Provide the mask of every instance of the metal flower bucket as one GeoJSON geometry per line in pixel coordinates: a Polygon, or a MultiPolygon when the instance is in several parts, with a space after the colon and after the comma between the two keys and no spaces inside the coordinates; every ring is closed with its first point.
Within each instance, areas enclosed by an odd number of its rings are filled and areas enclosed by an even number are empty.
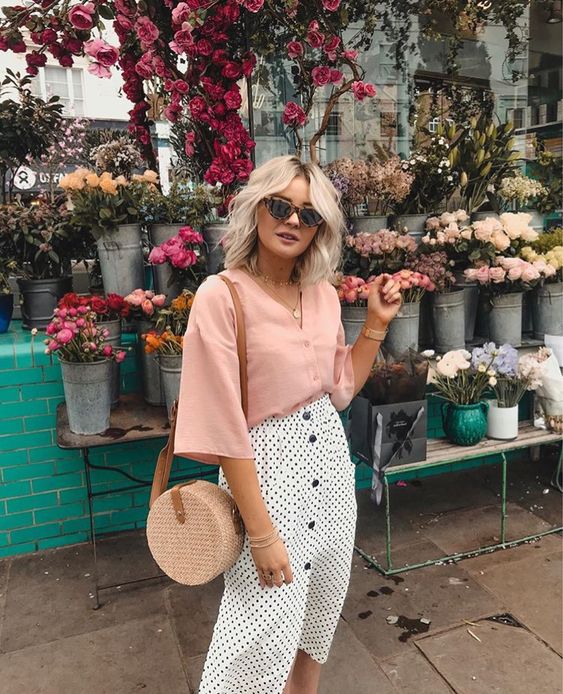
{"type": "Polygon", "coordinates": [[[112,361],[107,359],[91,363],[60,361],[61,365],[62,377],[70,431],[74,433],[91,435],[101,433],[108,429],[110,421],[112,361]]]}
{"type": "Polygon", "coordinates": [[[402,303],[402,305],[397,315],[390,323],[387,335],[384,342],[384,347],[390,352],[393,357],[398,357],[409,349],[418,350],[419,334],[419,325],[420,303],[416,302],[402,303]]]}
{"type": "Polygon", "coordinates": [[[174,402],[179,397],[180,381],[182,365],[182,354],[166,355],[161,354],[157,358],[160,369],[167,411],[170,420],[171,409],[174,402]]]}
{"type": "Polygon", "coordinates": [[[165,404],[164,393],[161,374],[156,357],[154,353],[147,354],[144,349],[145,344],[141,337],[142,334],[148,332],[154,327],[152,323],[148,321],[139,321],[137,325],[137,354],[141,369],[143,396],[146,402],[151,405],[160,406],[165,404]]]}
{"type": "Polygon", "coordinates": [[[97,241],[97,248],[104,289],[106,294],[115,293],[125,296],[137,288],[144,288],[144,265],[142,249],[141,228],[139,224],[120,225],[117,232],[103,235],[97,241]]]}

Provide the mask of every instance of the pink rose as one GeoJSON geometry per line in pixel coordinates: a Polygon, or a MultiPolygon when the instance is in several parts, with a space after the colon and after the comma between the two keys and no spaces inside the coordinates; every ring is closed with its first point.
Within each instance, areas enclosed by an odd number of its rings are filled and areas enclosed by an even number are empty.
{"type": "Polygon", "coordinates": [[[99,63],[93,61],[88,67],[88,72],[93,75],[99,78],[111,78],[111,70],[99,63]]]}
{"type": "Polygon", "coordinates": [[[262,8],[265,0],[242,0],[242,5],[250,12],[254,13],[259,12],[262,8]]]}
{"type": "Polygon", "coordinates": [[[107,358],[111,356],[113,352],[113,350],[112,345],[105,345],[102,350],[102,355],[107,358]]]}
{"type": "Polygon", "coordinates": [[[325,38],[324,34],[318,31],[319,27],[319,23],[315,20],[309,23],[306,39],[307,43],[313,48],[319,48],[323,45],[325,38]]]}
{"type": "Polygon", "coordinates": [[[238,110],[242,102],[242,100],[239,89],[236,85],[224,94],[224,100],[226,105],[229,110],[238,110]]]}
{"type": "Polygon", "coordinates": [[[334,12],[339,8],[341,1],[342,0],[322,0],[322,4],[325,9],[330,12],[334,12]]]}
{"type": "Polygon", "coordinates": [[[153,22],[147,16],[140,16],[135,23],[135,28],[137,36],[142,43],[149,45],[155,42],[158,37],[160,32],[153,22]]]}
{"type": "Polygon", "coordinates": [[[242,74],[242,67],[239,63],[232,61],[228,61],[223,67],[221,72],[222,76],[232,80],[236,80],[240,78],[242,74]]]}
{"type": "Polygon", "coordinates": [[[71,8],[68,14],[68,19],[74,28],[81,30],[87,30],[92,28],[94,23],[93,16],[95,12],[95,5],[92,3],[87,3],[84,5],[77,5],[71,8]]]}
{"type": "Polygon", "coordinates": [[[339,82],[343,79],[343,74],[340,70],[336,69],[331,69],[330,73],[330,79],[331,83],[335,84],[339,82]]]}
{"type": "Polygon", "coordinates": [[[368,82],[369,83],[364,83],[364,88],[365,94],[366,96],[371,98],[376,96],[377,91],[374,85],[373,84],[368,82]]]}
{"type": "Polygon", "coordinates": [[[302,44],[298,41],[290,41],[287,45],[287,54],[290,59],[294,59],[303,55],[304,53],[304,48],[302,44]]]}
{"type": "Polygon", "coordinates": [[[159,265],[165,263],[167,259],[165,254],[163,250],[159,247],[154,247],[151,251],[148,258],[150,264],[159,265]]]}
{"type": "Polygon", "coordinates": [[[162,307],[164,304],[166,299],[166,295],[164,294],[158,294],[157,296],[156,294],[152,300],[154,306],[158,307],[162,307]]]}
{"type": "Polygon", "coordinates": [[[154,312],[154,307],[152,302],[150,299],[146,299],[142,301],[141,306],[142,311],[147,315],[151,316],[154,312]]]}
{"type": "Polygon", "coordinates": [[[539,279],[540,275],[538,269],[529,263],[525,263],[521,273],[521,278],[523,282],[528,283],[539,279]]]}
{"type": "Polygon", "coordinates": [[[85,43],[84,46],[85,53],[91,57],[96,62],[105,67],[110,67],[115,64],[119,57],[119,52],[116,48],[108,44],[103,39],[94,39],[85,43]]]}
{"type": "Polygon", "coordinates": [[[294,102],[290,101],[285,106],[282,118],[283,124],[291,126],[301,126],[305,124],[307,120],[307,116],[301,106],[294,102]]]}
{"type": "Polygon", "coordinates": [[[521,267],[514,267],[509,270],[508,269],[508,274],[507,276],[509,281],[515,282],[522,278],[523,271],[521,267]]]}
{"type": "Polygon", "coordinates": [[[350,50],[345,50],[342,54],[342,56],[346,59],[351,61],[355,61],[357,59],[358,55],[358,51],[356,50],[348,49],[350,50]]]}
{"type": "Polygon", "coordinates": [[[506,278],[506,274],[505,270],[501,267],[492,267],[489,271],[489,277],[491,282],[498,284],[504,282],[505,278],[506,278]]]}
{"type": "Polygon", "coordinates": [[[192,12],[189,6],[184,2],[180,2],[172,11],[172,20],[174,24],[181,24],[189,20],[192,12]]]}
{"type": "Polygon", "coordinates": [[[341,40],[338,36],[335,35],[330,37],[326,40],[323,48],[326,53],[334,53],[340,44],[341,40]]]}
{"type": "Polygon", "coordinates": [[[331,82],[331,69],[326,66],[319,66],[312,69],[311,74],[313,82],[315,86],[325,86],[331,82]]]}
{"type": "Polygon", "coordinates": [[[352,85],[352,89],[354,96],[358,101],[362,101],[366,96],[365,85],[363,81],[354,81],[352,85]]]}
{"type": "Polygon", "coordinates": [[[488,266],[483,266],[478,268],[476,272],[475,278],[479,283],[484,284],[488,283],[490,280],[490,270],[488,266]]]}
{"type": "Polygon", "coordinates": [[[120,350],[115,354],[114,358],[117,363],[119,363],[123,362],[126,356],[126,352],[122,350],[120,350]]]}
{"type": "Polygon", "coordinates": [[[124,300],[128,303],[133,306],[140,306],[143,300],[144,296],[139,295],[137,292],[134,292],[124,297],[124,300]]]}
{"type": "Polygon", "coordinates": [[[73,331],[67,328],[64,328],[57,333],[56,338],[60,344],[66,344],[72,340],[74,336],[73,331]]]}

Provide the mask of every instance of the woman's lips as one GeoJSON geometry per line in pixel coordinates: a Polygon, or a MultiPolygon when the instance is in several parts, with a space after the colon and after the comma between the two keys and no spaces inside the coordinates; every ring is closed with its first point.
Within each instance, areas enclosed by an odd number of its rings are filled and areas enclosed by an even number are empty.
{"type": "Polygon", "coordinates": [[[276,236],[286,243],[294,243],[298,241],[299,240],[295,235],[288,233],[277,233],[276,236]]]}

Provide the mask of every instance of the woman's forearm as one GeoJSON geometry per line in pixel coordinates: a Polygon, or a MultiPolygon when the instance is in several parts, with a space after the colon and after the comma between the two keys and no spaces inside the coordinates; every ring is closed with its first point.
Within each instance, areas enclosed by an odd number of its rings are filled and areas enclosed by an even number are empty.
{"type": "MultiPolygon", "coordinates": [[[[354,378],[354,395],[356,395],[363,387],[368,377],[381,345],[381,341],[367,338],[361,332],[351,350],[354,378]]],[[[368,328],[384,332],[388,326],[381,323],[375,318],[372,318],[368,315],[365,325],[368,328]]]]}
{"type": "Polygon", "coordinates": [[[264,536],[272,530],[273,525],[260,491],[255,462],[253,459],[239,459],[220,457],[220,463],[236,504],[243,519],[247,533],[251,536],[264,536]]]}

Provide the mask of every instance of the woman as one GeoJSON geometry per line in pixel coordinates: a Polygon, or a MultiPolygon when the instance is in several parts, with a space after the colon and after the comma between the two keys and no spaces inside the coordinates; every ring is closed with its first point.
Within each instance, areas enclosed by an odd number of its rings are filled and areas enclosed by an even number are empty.
{"type": "Polygon", "coordinates": [[[326,661],[349,583],[356,517],[354,468],[338,411],[344,409],[365,383],[387,327],[400,307],[400,285],[380,276],[369,293],[366,327],[352,348],[345,346],[338,296],[330,281],[339,262],[344,224],[335,189],[319,168],[290,155],[273,159],[255,170],[232,204],[229,229],[224,240],[226,276],[234,283],[243,307],[247,337],[249,420],[245,420],[241,404],[234,307],[227,285],[213,276],[198,289],[185,337],[175,454],[220,466],[219,485],[233,495],[245,524],[246,536],[242,555],[224,576],[225,588],[200,687],[200,694],[313,694],[317,692],[321,663],[326,661]]]}

